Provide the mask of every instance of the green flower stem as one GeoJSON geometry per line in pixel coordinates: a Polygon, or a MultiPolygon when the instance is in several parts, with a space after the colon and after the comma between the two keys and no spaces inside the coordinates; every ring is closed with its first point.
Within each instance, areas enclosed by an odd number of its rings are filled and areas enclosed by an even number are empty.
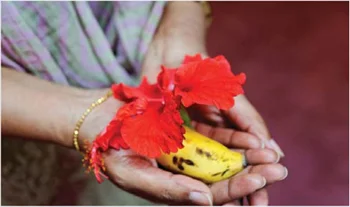
{"type": "Polygon", "coordinates": [[[190,118],[188,113],[186,109],[183,105],[181,105],[180,112],[180,114],[184,122],[184,125],[190,128],[194,128],[193,127],[191,124],[191,118],[190,118]]]}

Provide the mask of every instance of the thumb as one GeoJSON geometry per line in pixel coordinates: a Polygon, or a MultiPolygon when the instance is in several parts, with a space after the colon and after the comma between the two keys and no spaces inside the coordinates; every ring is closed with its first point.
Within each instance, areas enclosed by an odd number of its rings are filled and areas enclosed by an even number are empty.
{"type": "Polygon", "coordinates": [[[282,150],[272,138],[263,119],[254,107],[248,100],[244,95],[240,95],[235,98],[235,106],[227,111],[222,111],[225,116],[239,128],[243,131],[250,133],[261,139],[265,142],[265,146],[276,151],[281,157],[285,156],[282,150]]]}
{"type": "Polygon", "coordinates": [[[125,190],[136,195],[152,201],[166,204],[189,205],[212,205],[212,195],[209,188],[203,183],[183,175],[176,175],[166,171],[162,170],[155,166],[151,159],[140,156],[129,150],[126,151],[122,150],[118,151],[114,150],[109,150],[105,155],[105,160],[106,170],[112,182],[113,182],[120,187],[125,190]]]}

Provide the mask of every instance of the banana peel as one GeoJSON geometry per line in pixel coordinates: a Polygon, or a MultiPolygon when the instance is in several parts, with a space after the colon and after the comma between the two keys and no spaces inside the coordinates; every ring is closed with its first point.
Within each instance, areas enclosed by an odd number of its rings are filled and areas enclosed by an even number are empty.
{"type": "Polygon", "coordinates": [[[231,177],[244,169],[246,163],[244,155],[238,152],[232,151],[220,143],[201,134],[190,128],[185,126],[186,133],[184,135],[185,138],[183,142],[184,147],[180,149],[176,153],[164,154],[157,158],[157,162],[163,167],[168,170],[176,173],[180,173],[202,181],[209,184],[223,180],[231,177]]]}

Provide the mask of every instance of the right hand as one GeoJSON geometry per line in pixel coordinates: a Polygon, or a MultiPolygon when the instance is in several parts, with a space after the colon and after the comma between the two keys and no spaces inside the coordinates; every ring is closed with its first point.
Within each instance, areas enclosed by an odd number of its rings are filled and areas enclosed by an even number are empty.
{"type": "MultiPolygon", "coordinates": [[[[211,138],[221,141],[223,138],[229,141],[229,147],[242,149],[253,148],[245,151],[246,158],[250,166],[238,175],[231,178],[208,186],[202,182],[181,174],[175,174],[158,168],[155,160],[138,155],[130,150],[119,150],[109,149],[104,155],[106,169],[106,173],[111,181],[124,190],[154,202],[166,204],[185,205],[213,205],[232,204],[232,201],[246,196],[260,189],[266,185],[281,180],[285,177],[285,168],[279,164],[274,164],[278,161],[278,157],[274,151],[267,149],[258,149],[260,141],[254,138],[248,139],[238,145],[234,137],[222,137],[230,134],[230,129],[215,128],[219,133],[211,138]],[[228,131],[223,134],[223,130],[228,131]]],[[[92,141],[99,132],[106,126],[122,103],[117,100],[111,98],[92,111],[80,130],[81,137],[85,137],[92,141]]],[[[104,90],[100,91],[94,91],[90,97],[91,102],[104,95],[107,91],[104,90]]],[[[204,131],[199,131],[206,135],[204,131]]]]}

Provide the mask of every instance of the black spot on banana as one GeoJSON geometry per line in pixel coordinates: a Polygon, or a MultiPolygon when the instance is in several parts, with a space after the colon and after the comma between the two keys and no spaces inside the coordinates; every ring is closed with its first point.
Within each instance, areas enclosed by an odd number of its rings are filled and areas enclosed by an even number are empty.
{"type": "Polygon", "coordinates": [[[245,157],[240,153],[231,151],[227,147],[216,141],[204,136],[190,128],[185,127],[186,131],[185,136],[186,139],[183,141],[184,147],[176,153],[164,154],[157,158],[158,163],[168,170],[171,171],[184,174],[203,181],[207,183],[212,183],[229,178],[242,170],[245,165],[245,157]]]}

